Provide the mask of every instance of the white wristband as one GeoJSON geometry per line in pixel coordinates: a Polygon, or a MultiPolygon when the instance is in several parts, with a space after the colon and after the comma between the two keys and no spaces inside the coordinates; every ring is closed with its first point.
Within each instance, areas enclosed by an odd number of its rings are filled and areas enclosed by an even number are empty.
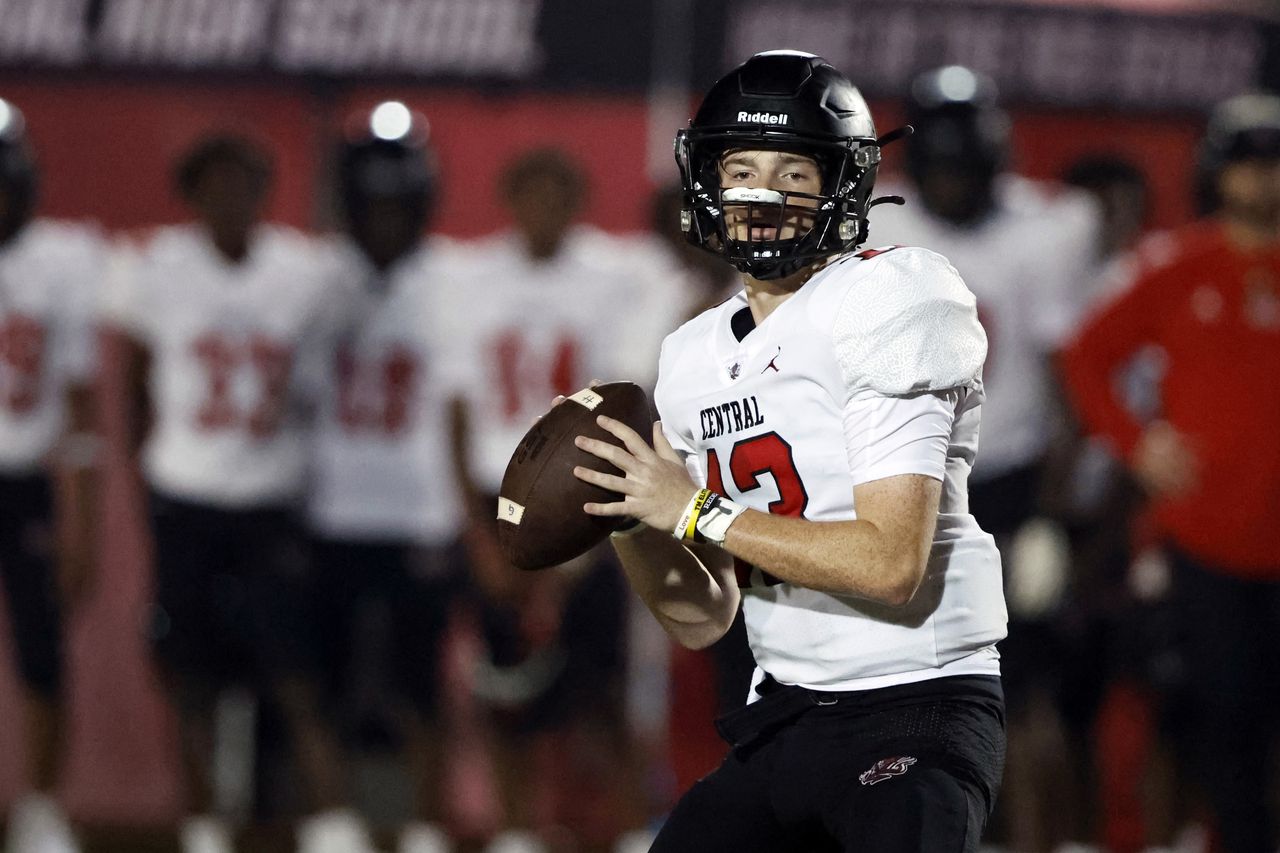
{"type": "Polygon", "coordinates": [[[722,546],[729,528],[748,508],[738,504],[716,494],[702,509],[696,521],[696,539],[718,546],[722,546]]]}

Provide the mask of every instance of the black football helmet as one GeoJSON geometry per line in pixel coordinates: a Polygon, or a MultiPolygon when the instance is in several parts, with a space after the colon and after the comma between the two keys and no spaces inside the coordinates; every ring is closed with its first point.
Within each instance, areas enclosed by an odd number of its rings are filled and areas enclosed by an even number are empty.
{"type": "Polygon", "coordinates": [[[1212,213],[1218,206],[1217,177],[1228,163],[1250,159],[1280,160],[1280,95],[1256,93],[1236,96],[1219,104],[1211,114],[1200,146],[1196,175],[1198,204],[1202,213],[1212,213]]]}
{"type": "Polygon", "coordinates": [[[906,143],[906,169],[913,180],[919,183],[930,169],[939,167],[965,173],[988,183],[1003,169],[1007,161],[1010,143],[1010,119],[997,104],[998,93],[994,84],[989,78],[962,66],[952,65],[925,72],[913,79],[906,105],[906,119],[915,130],[906,143]]]}
{"type": "Polygon", "coordinates": [[[427,121],[399,101],[387,101],[352,119],[338,155],[337,175],[338,195],[348,233],[376,267],[384,270],[420,243],[436,198],[436,174],[435,159],[428,143],[427,121]]]}
{"type": "Polygon", "coordinates": [[[29,221],[34,212],[38,190],[38,174],[35,159],[27,137],[24,117],[20,110],[10,102],[0,99],[0,190],[6,197],[0,208],[0,240],[6,239],[19,230],[29,221]]]}
{"type": "Polygon", "coordinates": [[[689,243],[722,256],[742,272],[763,280],[786,277],[818,260],[853,249],[867,238],[867,211],[880,157],[880,146],[869,109],[855,85],[822,58],[808,53],[780,50],[757,54],[721,78],[709,91],[688,128],[677,132],[674,151],[681,175],[683,195],[681,226],[689,243]],[[776,191],[766,187],[721,189],[718,168],[723,153],[744,149],[784,150],[813,157],[822,173],[822,191],[816,195],[776,191]],[[814,207],[812,226],[793,237],[763,240],[734,240],[725,224],[724,205],[745,205],[748,221],[776,215],[779,235],[789,202],[801,198],[814,207]]]}
{"type": "Polygon", "coordinates": [[[436,199],[436,163],[430,147],[427,121],[399,101],[388,101],[379,104],[369,112],[360,114],[351,121],[338,157],[338,188],[343,212],[350,223],[358,220],[367,204],[374,199],[392,200],[410,207],[424,227],[436,199]]]}

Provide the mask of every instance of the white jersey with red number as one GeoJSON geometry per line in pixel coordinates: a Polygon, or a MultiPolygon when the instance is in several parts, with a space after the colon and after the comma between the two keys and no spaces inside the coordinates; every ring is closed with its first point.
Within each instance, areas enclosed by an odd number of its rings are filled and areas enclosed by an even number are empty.
{"type": "Polygon", "coordinates": [[[1099,221],[1096,206],[1086,194],[1071,189],[1054,193],[1042,185],[1014,176],[1005,176],[997,185],[996,207],[981,223],[961,229],[931,214],[911,189],[892,189],[908,199],[904,206],[880,205],[871,216],[871,239],[875,245],[897,244],[928,247],[948,257],[977,298],[980,317],[989,339],[989,352],[983,376],[988,398],[983,410],[983,451],[974,472],[977,482],[1038,461],[1053,430],[1049,418],[1051,395],[1049,359],[1076,327],[1088,303],[1099,221]]]}
{"type": "Polygon", "coordinates": [[[986,344],[970,292],[943,257],[923,249],[903,248],[846,257],[821,271],[754,328],[744,292],[687,323],[664,342],[656,400],[666,434],[695,477],[712,489],[756,510],[821,522],[856,519],[855,485],[903,474],[922,474],[942,480],[943,491],[931,555],[922,585],[909,604],[896,608],[779,582],[759,567],[737,566],[748,636],[759,667],[783,683],[827,690],[867,689],[943,676],[999,672],[995,643],[1006,634],[999,552],[967,511],[967,479],[976,450],[983,391],[980,375],[986,344]]]}
{"type": "Polygon", "coordinates": [[[296,231],[272,225],[255,230],[247,257],[237,264],[219,253],[201,227],[177,226],[160,229],[121,270],[106,306],[108,319],[126,330],[149,350],[151,360],[149,389],[153,418],[143,457],[144,473],[153,488],[175,497],[220,506],[238,508],[291,501],[300,494],[306,453],[298,365],[331,320],[333,296],[315,242],[296,231]]]}
{"type": "Polygon", "coordinates": [[[70,384],[87,382],[94,367],[93,312],[106,258],[103,244],[97,233],[87,226],[36,219],[0,248],[0,473],[26,473],[38,467],[65,429],[65,392],[70,384]]]}
{"type": "Polygon", "coordinates": [[[536,418],[544,414],[557,394],[571,394],[594,380],[629,379],[626,325],[640,281],[625,255],[610,250],[614,239],[586,227],[573,229],[556,256],[541,262],[529,257],[514,234],[493,237],[466,247],[472,263],[461,285],[467,299],[465,322],[453,331],[471,377],[464,395],[470,412],[472,473],[480,487],[496,494],[511,454],[536,418]]]}
{"type": "Polygon", "coordinates": [[[452,365],[458,355],[450,334],[458,319],[453,307],[458,271],[457,251],[446,241],[435,237],[379,275],[353,247],[346,250],[339,267],[355,286],[349,319],[325,357],[311,474],[309,514],[313,528],[331,538],[366,540],[410,540],[426,544],[440,543],[455,535],[459,517],[456,485],[450,459],[448,411],[458,372],[452,365]]]}

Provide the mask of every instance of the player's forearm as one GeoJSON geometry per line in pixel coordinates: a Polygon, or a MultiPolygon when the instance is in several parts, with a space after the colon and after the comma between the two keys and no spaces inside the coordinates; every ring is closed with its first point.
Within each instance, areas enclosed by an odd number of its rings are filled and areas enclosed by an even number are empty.
{"type": "Polygon", "coordinates": [[[62,507],[65,512],[60,533],[61,558],[60,565],[62,593],[70,599],[78,599],[88,582],[88,575],[93,569],[94,544],[97,540],[99,472],[102,459],[102,442],[99,433],[95,390],[87,384],[76,384],[67,389],[66,402],[68,430],[59,443],[56,465],[63,475],[59,479],[65,491],[62,507]]]}
{"type": "Polygon", "coordinates": [[[62,587],[63,593],[75,598],[90,583],[89,575],[94,569],[94,555],[98,532],[98,514],[96,510],[99,485],[98,469],[89,464],[70,470],[64,480],[67,491],[66,512],[62,531],[61,556],[62,587]]]}
{"type": "Polygon", "coordinates": [[[126,402],[125,417],[125,435],[126,449],[131,460],[136,460],[152,428],[154,416],[150,396],[151,353],[146,345],[124,333],[123,338],[124,380],[126,402]]]}
{"type": "Polygon", "coordinates": [[[798,518],[783,517],[748,510],[729,527],[723,547],[729,553],[766,571],[781,580],[799,586],[835,594],[857,597],[895,606],[909,602],[923,579],[929,547],[903,546],[900,538],[894,538],[869,521],[816,522],[798,518]]]}
{"type": "Polygon", "coordinates": [[[615,536],[612,541],[629,581],[638,595],[673,639],[688,648],[703,648],[715,642],[729,629],[739,604],[739,594],[730,568],[712,552],[705,563],[667,533],[647,528],[631,535],[615,536]]]}
{"type": "Polygon", "coordinates": [[[471,453],[471,432],[469,407],[462,397],[454,397],[449,404],[449,431],[450,457],[455,484],[468,516],[483,516],[487,519],[492,514],[482,489],[480,489],[472,474],[470,465],[471,453]]]}

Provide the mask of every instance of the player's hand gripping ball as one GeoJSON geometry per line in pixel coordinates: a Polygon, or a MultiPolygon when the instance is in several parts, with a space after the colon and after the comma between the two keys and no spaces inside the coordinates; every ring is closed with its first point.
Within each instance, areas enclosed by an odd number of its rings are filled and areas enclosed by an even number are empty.
{"type": "Polygon", "coordinates": [[[524,436],[508,465],[501,486],[498,510],[498,539],[508,559],[518,568],[532,570],[548,568],[577,557],[596,545],[625,520],[615,517],[590,516],[582,510],[585,502],[618,502],[624,497],[613,491],[584,482],[573,474],[575,465],[617,475],[623,474],[615,466],[575,446],[574,439],[581,435],[620,445],[619,441],[595,422],[601,414],[626,424],[644,437],[652,432],[652,420],[647,395],[641,387],[628,381],[604,383],[575,393],[551,409],[524,436]]]}

